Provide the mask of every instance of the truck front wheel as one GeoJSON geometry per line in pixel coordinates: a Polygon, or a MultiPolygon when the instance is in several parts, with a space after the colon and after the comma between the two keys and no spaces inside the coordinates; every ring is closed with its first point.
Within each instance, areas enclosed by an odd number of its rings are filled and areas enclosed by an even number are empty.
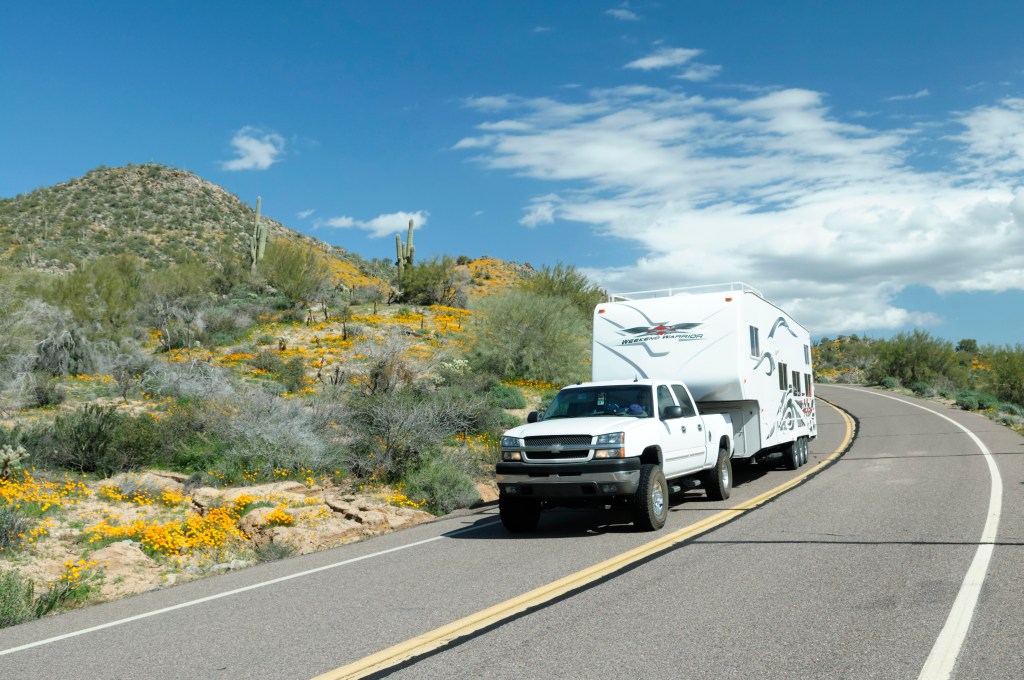
{"type": "Polygon", "coordinates": [[[731,495],[732,477],[732,467],[729,452],[726,448],[720,448],[716,465],[705,473],[703,481],[708,499],[714,501],[720,501],[728,499],[731,495]]]}
{"type": "Polygon", "coordinates": [[[668,512],[668,486],[663,472],[660,466],[652,464],[641,465],[639,485],[635,495],[633,513],[635,526],[642,531],[654,531],[663,527],[666,521],[668,512]]]}
{"type": "Polygon", "coordinates": [[[541,507],[538,501],[528,499],[499,497],[499,513],[501,521],[506,530],[512,533],[520,533],[534,530],[538,524],[541,507]]]}

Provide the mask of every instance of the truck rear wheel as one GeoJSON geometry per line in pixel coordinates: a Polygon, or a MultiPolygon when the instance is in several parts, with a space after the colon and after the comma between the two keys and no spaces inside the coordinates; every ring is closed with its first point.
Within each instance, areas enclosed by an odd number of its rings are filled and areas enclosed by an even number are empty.
{"type": "Polygon", "coordinates": [[[799,468],[801,464],[801,458],[799,442],[797,441],[787,443],[783,449],[783,459],[784,465],[787,470],[795,470],[799,468]]]}
{"type": "Polygon", "coordinates": [[[634,498],[633,518],[635,527],[642,531],[654,531],[663,527],[666,521],[668,512],[668,499],[669,495],[667,482],[660,466],[652,464],[641,465],[639,487],[634,498]]]}
{"type": "Polygon", "coordinates": [[[526,499],[499,497],[499,513],[502,523],[506,530],[512,533],[521,533],[534,530],[538,524],[541,507],[538,501],[526,499]]]}
{"type": "Polygon", "coordinates": [[[714,501],[720,501],[728,499],[731,495],[732,477],[732,467],[729,452],[726,448],[720,448],[716,466],[706,472],[702,480],[708,499],[714,501]]]}

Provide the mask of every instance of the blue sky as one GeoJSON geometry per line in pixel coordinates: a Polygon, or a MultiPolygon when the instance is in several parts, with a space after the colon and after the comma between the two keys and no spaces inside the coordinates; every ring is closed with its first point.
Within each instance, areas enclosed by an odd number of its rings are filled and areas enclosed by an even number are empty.
{"type": "Polygon", "coordinates": [[[486,255],[538,265],[574,264],[614,293],[743,279],[761,290],[819,336],[854,332],[879,336],[917,327],[953,341],[967,337],[994,344],[1024,343],[1024,40],[1024,4],[1011,2],[746,2],[448,1],[420,2],[9,2],[0,10],[0,196],[8,197],[79,176],[93,168],[154,161],[192,171],[252,203],[261,194],[265,213],[287,225],[368,257],[394,257],[394,233],[415,217],[417,255],[486,255]]]}

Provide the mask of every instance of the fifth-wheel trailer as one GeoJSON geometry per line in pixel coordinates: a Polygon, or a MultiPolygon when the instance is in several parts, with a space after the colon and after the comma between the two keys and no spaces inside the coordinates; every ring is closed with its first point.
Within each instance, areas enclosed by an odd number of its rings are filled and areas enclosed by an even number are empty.
{"type": "Polygon", "coordinates": [[[732,478],[732,459],[758,463],[781,456],[787,468],[795,469],[807,461],[808,442],[817,436],[809,332],[746,283],[729,284],[616,294],[594,308],[592,382],[565,386],[543,413],[530,413],[527,424],[508,431],[502,439],[501,461],[496,467],[501,517],[509,531],[534,529],[542,508],[560,505],[621,505],[631,508],[638,528],[660,529],[667,515],[668,490],[702,485],[713,500],[728,499],[732,478]]]}

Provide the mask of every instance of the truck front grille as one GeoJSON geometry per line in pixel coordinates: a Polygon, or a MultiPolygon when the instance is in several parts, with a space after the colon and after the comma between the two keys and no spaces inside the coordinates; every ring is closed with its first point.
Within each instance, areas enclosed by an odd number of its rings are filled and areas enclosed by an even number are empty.
{"type": "Polygon", "coordinates": [[[530,447],[534,446],[573,445],[590,445],[593,438],[589,435],[558,435],[554,436],[525,437],[525,445],[530,447]]]}

